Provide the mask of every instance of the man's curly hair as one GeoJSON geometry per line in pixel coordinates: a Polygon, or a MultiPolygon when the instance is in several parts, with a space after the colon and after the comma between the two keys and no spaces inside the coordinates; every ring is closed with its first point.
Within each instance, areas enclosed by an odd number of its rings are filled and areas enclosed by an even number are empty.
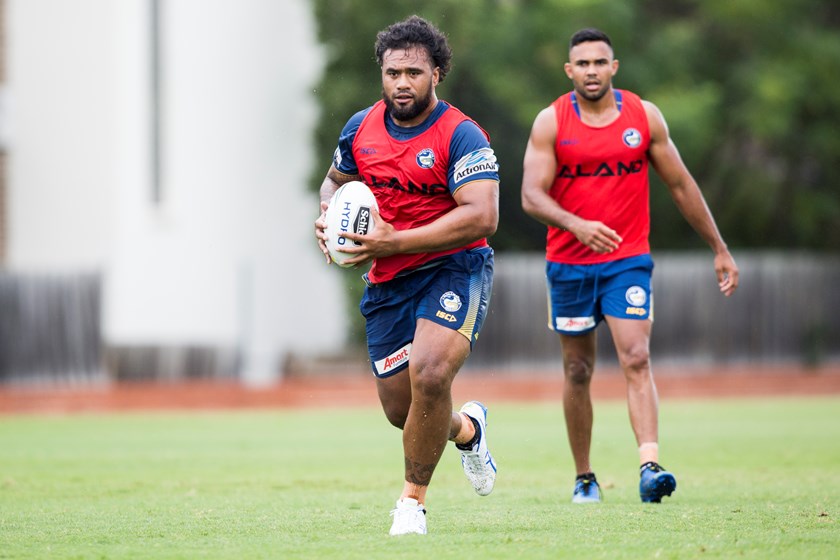
{"type": "Polygon", "coordinates": [[[377,34],[375,46],[375,54],[377,62],[382,66],[384,53],[390,49],[405,49],[416,46],[425,48],[434,65],[439,69],[441,83],[451,67],[452,52],[445,35],[431,23],[417,15],[413,15],[402,21],[391,25],[377,34]]]}

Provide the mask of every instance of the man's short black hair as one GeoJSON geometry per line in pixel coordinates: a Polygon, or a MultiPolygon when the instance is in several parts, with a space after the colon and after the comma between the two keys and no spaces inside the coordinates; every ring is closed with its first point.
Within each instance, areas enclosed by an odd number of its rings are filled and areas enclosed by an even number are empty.
{"type": "Polygon", "coordinates": [[[452,53],[445,35],[431,23],[421,17],[414,15],[402,21],[391,25],[377,34],[375,46],[375,54],[377,62],[382,66],[384,53],[391,49],[406,49],[410,47],[417,46],[424,48],[427,52],[434,66],[439,69],[439,81],[442,81],[450,69],[452,53]]]}
{"type": "Polygon", "coordinates": [[[612,48],[611,40],[607,34],[600,30],[595,28],[584,28],[573,34],[570,41],[569,48],[570,50],[577,45],[586,42],[595,42],[599,41],[604,42],[612,48]]]}

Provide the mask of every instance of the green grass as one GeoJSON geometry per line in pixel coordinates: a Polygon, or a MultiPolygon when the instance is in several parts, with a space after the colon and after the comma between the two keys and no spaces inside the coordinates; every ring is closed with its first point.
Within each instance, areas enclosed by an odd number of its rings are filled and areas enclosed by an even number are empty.
{"type": "Polygon", "coordinates": [[[597,402],[593,460],[606,497],[602,505],[573,506],[569,501],[574,473],[559,404],[490,405],[491,448],[501,469],[493,495],[477,497],[464,478],[454,447],[447,448],[428,497],[430,535],[389,538],[389,511],[401,488],[402,461],[400,432],[388,426],[379,409],[0,417],[0,558],[366,558],[772,558],[837,558],[840,554],[840,397],[810,399],[675,401],[662,403],[661,449],[663,462],[678,478],[677,493],[660,505],[639,503],[636,451],[623,402],[597,402]]]}

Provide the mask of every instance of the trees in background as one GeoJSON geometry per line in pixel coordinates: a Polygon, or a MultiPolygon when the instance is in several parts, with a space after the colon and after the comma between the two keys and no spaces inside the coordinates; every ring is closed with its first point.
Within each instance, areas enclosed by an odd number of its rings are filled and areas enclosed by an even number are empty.
{"type": "MultiPolygon", "coordinates": [[[[501,221],[492,243],[497,250],[541,250],[545,228],[522,213],[519,202],[522,159],[531,124],[537,112],[571,87],[563,71],[570,35],[580,27],[596,26],[610,34],[620,66],[614,85],[632,90],[661,107],[683,157],[697,179],[728,243],[734,248],[800,248],[835,251],[840,247],[840,20],[840,4],[832,0],[430,0],[313,0],[319,35],[327,56],[325,71],[315,93],[323,111],[314,137],[317,155],[312,184],[320,185],[341,128],[352,113],[380,98],[380,71],[372,55],[376,32],[414,12],[432,21],[449,35],[454,54],[453,69],[438,89],[439,96],[452,102],[478,121],[490,134],[501,165],[501,221]]],[[[651,197],[653,219],[652,244],[655,250],[703,246],[676,210],[664,186],[653,178],[651,197]]]]}

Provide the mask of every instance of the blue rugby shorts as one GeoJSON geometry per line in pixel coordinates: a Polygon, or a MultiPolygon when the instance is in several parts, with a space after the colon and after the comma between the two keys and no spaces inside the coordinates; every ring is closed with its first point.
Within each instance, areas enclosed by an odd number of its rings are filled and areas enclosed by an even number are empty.
{"type": "Polygon", "coordinates": [[[492,287],[494,264],[493,250],[488,246],[464,251],[445,256],[422,268],[384,283],[367,286],[360,303],[360,310],[366,321],[367,344],[373,373],[380,378],[388,377],[405,369],[408,365],[418,318],[427,319],[445,327],[459,332],[469,340],[472,349],[487,313],[492,287]]]}
{"type": "Polygon", "coordinates": [[[547,261],[546,266],[549,311],[548,324],[549,329],[568,335],[580,335],[593,330],[603,320],[605,315],[624,319],[653,320],[652,275],[654,264],[650,253],[603,263],[587,265],[564,264],[547,261]]]}

